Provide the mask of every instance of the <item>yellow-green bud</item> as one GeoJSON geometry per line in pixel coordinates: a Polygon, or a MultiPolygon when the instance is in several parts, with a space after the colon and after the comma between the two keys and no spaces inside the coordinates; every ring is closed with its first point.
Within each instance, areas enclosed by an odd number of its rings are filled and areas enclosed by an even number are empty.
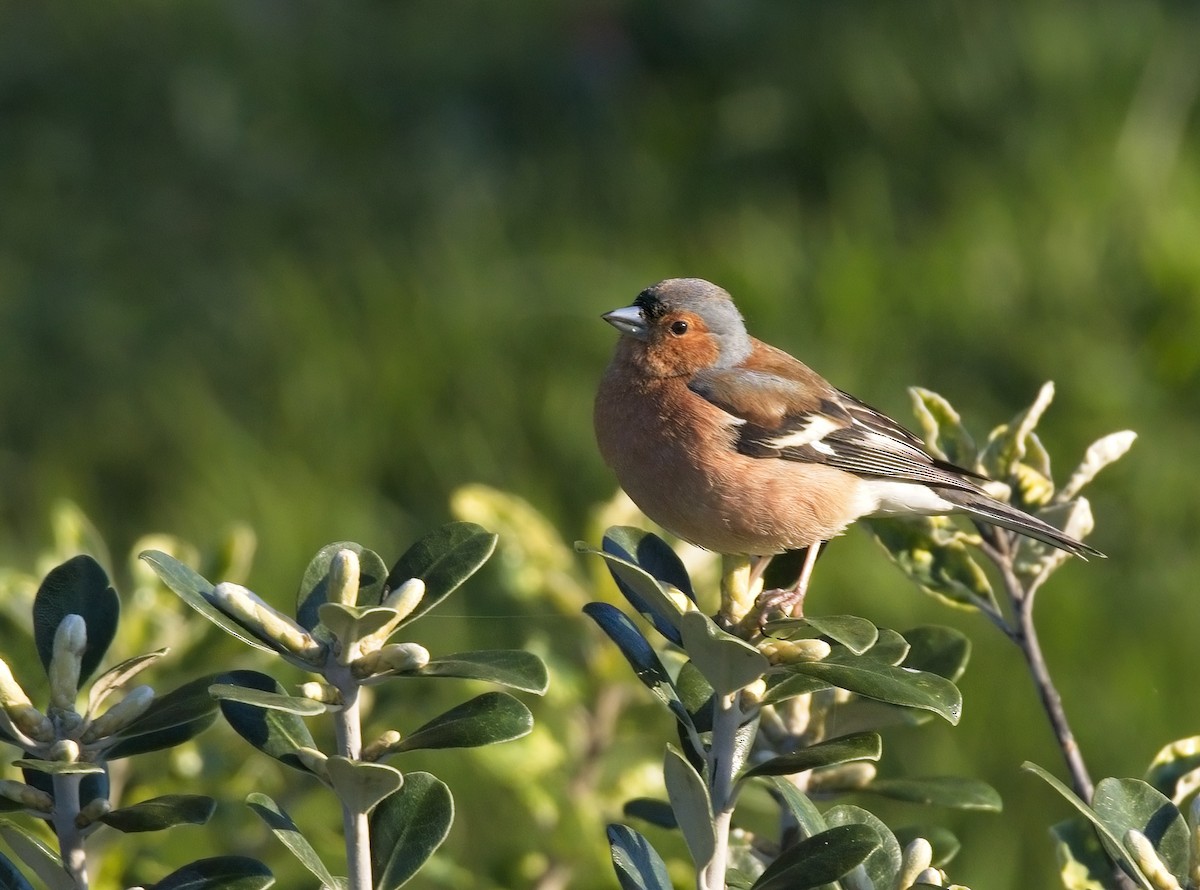
{"type": "Polygon", "coordinates": [[[1179,883],[1160,859],[1150,840],[1141,832],[1135,829],[1131,829],[1126,832],[1124,839],[1125,845],[1139,869],[1155,890],[1181,890],[1179,883]]]}
{"type": "Polygon", "coordinates": [[[16,802],[28,809],[41,813],[49,813],[53,811],[54,803],[51,795],[21,782],[10,780],[0,780],[0,797],[16,802]]]}
{"type": "Polygon", "coordinates": [[[377,739],[365,746],[362,752],[362,760],[372,762],[377,760],[391,751],[393,747],[401,741],[401,734],[394,730],[388,730],[377,739]]]}
{"type": "Polygon", "coordinates": [[[140,685],[129,691],[123,698],[94,720],[80,738],[85,743],[108,737],[125,728],[144,714],[154,701],[155,695],[153,688],[147,685],[140,685]]]}
{"type": "Polygon", "coordinates": [[[214,587],[212,596],[217,606],[228,615],[248,627],[254,629],[292,653],[306,660],[315,661],[323,652],[322,645],[299,624],[270,605],[245,587],[228,582],[222,582],[214,587]]]}
{"type": "Polygon", "coordinates": [[[79,743],[72,739],[60,739],[52,745],[47,753],[47,759],[62,762],[75,762],[79,761],[80,749],[79,743]]]}
{"type": "Polygon", "coordinates": [[[85,620],[77,614],[69,614],[63,618],[55,632],[48,674],[51,694],[50,707],[65,711],[74,711],[81,669],[82,657],[87,645],[87,632],[85,620]]]}
{"type": "Polygon", "coordinates": [[[878,770],[873,763],[857,761],[826,768],[814,773],[810,780],[810,789],[814,791],[827,791],[831,792],[862,789],[875,779],[878,770]]]}
{"type": "Polygon", "coordinates": [[[336,687],[322,682],[310,681],[300,685],[299,690],[302,696],[311,700],[332,705],[341,705],[343,702],[340,694],[336,687]]]}
{"type": "Polygon", "coordinates": [[[353,550],[343,549],[335,554],[330,565],[328,576],[327,601],[352,606],[356,605],[359,587],[360,563],[358,556],[353,550]]]}
{"type": "Polygon", "coordinates": [[[0,706],[7,710],[16,707],[31,706],[31,701],[21,686],[15,679],[7,663],[0,659],[0,706]]]}
{"type": "Polygon", "coordinates": [[[113,805],[105,798],[95,798],[82,807],[74,820],[76,828],[83,829],[90,825],[111,811],[113,805]]]}
{"type": "Polygon", "coordinates": [[[759,651],[774,665],[779,665],[820,661],[827,657],[832,651],[832,647],[827,641],[814,638],[794,640],[785,640],[769,638],[758,645],[759,651]]]}
{"type": "Polygon", "coordinates": [[[380,670],[387,670],[399,672],[418,669],[429,663],[429,651],[419,644],[412,642],[386,645],[379,650],[380,664],[380,670]]]}
{"type": "Polygon", "coordinates": [[[903,850],[901,868],[896,882],[897,886],[907,888],[918,882],[921,873],[932,866],[933,849],[929,841],[919,836],[909,843],[903,850]]]}
{"type": "Polygon", "coordinates": [[[37,742],[48,743],[53,741],[57,736],[54,726],[51,720],[39,710],[31,704],[24,706],[14,706],[7,709],[8,715],[15,728],[37,742]]]}

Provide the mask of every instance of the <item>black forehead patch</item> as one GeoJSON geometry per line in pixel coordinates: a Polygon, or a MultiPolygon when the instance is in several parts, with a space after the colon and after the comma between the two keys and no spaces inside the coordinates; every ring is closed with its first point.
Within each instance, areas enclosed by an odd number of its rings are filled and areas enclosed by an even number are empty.
{"type": "Polygon", "coordinates": [[[659,295],[656,287],[650,287],[642,291],[634,301],[634,305],[638,306],[641,310],[644,318],[648,321],[652,322],[661,318],[669,312],[670,308],[659,295]]]}

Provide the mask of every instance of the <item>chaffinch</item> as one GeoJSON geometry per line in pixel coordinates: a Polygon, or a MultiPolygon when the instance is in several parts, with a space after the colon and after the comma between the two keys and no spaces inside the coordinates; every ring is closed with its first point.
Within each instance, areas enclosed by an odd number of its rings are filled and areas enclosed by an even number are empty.
{"type": "Polygon", "coordinates": [[[808,548],[795,599],[801,600],[820,546],[863,516],[962,514],[1021,533],[1078,556],[1103,554],[1048,524],[984,493],[979,475],[930,455],[920,438],[884,414],[835,387],[794,357],[748,335],[741,315],[726,290],[701,279],[668,279],[644,290],[631,305],[602,316],[623,334],[600,384],[594,407],[595,432],[601,454],[630,498],[652,520],[679,537],[704,548],[730,555],[766,556],[808,548]]]}

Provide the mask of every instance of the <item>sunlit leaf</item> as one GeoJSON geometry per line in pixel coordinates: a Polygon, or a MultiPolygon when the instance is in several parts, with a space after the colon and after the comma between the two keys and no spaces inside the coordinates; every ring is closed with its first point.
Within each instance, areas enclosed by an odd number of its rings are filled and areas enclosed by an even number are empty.
{"type": "Polygon", "coordinates": [[[28,830],[5,819],[0,821],[0,835],[14,853],[40,880],[47,890],[77,890],[75,883],[64,869],[59,855],[51,850],[42,839],[32,834],[28,830]]]}
{"type": "Polygon", "coordinates": [[[110,738],[104,751],[106,758],[112,760],[175,746],[199,734],[216,720],[217,705],[207,690],[223,674],[212,674],[189,682],[154,700],[145,712],[110,738]]]}
{"type": "Polygon", "coordinates": [[[865,619],[847,615],[828,616],[806,616],[802,618],[791,618],[769,621],[763,630],[770,636],[782,639],[793,639],[813,637],[819,635],[841,644],[855,654],[862,654],[876,644],[879,631],[873,623],[865,619]]]}
{"type": "Polygon", "coordinates": [[[393,567],[387,578],[386,588],[393,591],[410,578],[421,578],[425,583],[425,593],[419,604],[401,624],[406,624],[427,612],[444,599],[477,571],[490,557],[496,546],[497,536],[471,522],[454,522],[446,525],[422,538],[411,546],[393,567]]]}
{"type": "Polygon", "coordinates": [[[209,692],[213,698],[226,702],[236,702],[261,708],[281,711],[302,716],[315,716],[325,713],[327,706],[312,699],[224,683],[211,685],[209,692]]]}
{"type": "Polygon", "coordinates": [[[380,604],[388,572],[385,563],[378,554],[356,543],[347,541],[331,543],[322,548],[310,562],[303,575],[297,595],[296,621],[310,632],[319,621],[318,612],[321,605],[328,602],[328,577],[331,564],[336,554],[343,550],[349,550],[357,555],[359,562],[359,587],[355,604],[364,607],[376,606],[380,604]]]}
{"type": "Polygon", "coordinates": [[[1066,501],[1075,498],[1087,484],[1091,482],[1100,471],[1123,456],[1132,446],[1137,437],[1135,432],[1127,430],[1109,434],[1096,441],[1086,450],[1084,459],[1057,495],[1057,500],[1066,501]]]}
{"type": "Polygon", "coordinates": [[[850,824],[833,827],[786,849],[767,867],[753,886],[753,890],[809,890],[839,879],[867,860],[881,844],[881,840],[871,827],[860,824],[850,824]]]}
{"type": "Polygon", "coordinates": [[[745,641],[719,628],[712,619],[698,611],[688,611],[681,616],[680,627],[684,647],[692,661],[715,691],[721,695],[728,695],[753,683],[767,671],[770,665],[765,656],[745,641]]]}
{"type": "Polygon", "coordinates": [[[880,846],[865,859],[861,866],[872,886],[878,890],[892,890],[902,864],[903,853],[901,844],[885,823],[872,813],[862,808],[850,805],[840,805],[831,808],[825,814],[825,820],[830,827],[844,825],[861,824],[873,829],[880,839],[880,846]]]}
{"type": "MultiPolygon", "coordinates": [[[[312,772],[295,754],[300,748],[315,748],[315,742],[305,723],[295,714],[229,700],[219,702],[221,711],[232,728],[255,747],[286,765],[307,772],[312,772]]],[[[285,696],[285,691],[273,678],[256,671],[240,670],[218,675],[225,683],[285,696]]]]}
{"type": "Polygon", "coordinates": [[[788,665],[789,671],[814,678],[854,693],[891,704],[928,710],[939,715],[952,724],[957,724],[961,714],[962,701],[960,692],[952,682],[935,674],[902,668],[861,657],[853,663],[840,663],[828,660],[820,662],[804,662],[788,665]]]}
{"type": "Polygon", "coordinates": [[[661,583],[645,569],[617,554],[593,549],[581,543],[576,545],[580,552],[599,556],[603,559],[618,588],[635,610],[649,621],[663,637],[679,646],[682,641],[679,628],[681,611],[680,605],[667,596],[661,583]]]}
{"type": "Polygon", "coordinates": [[[256,792],[247,796],[247,803],[263,820],[274,834],[307,870],[319,879],[323,888],[336,887],[335,879],[321,860],[316,852],[287,813],[281,808],[267,795],[256,792]]]}
{"type": "Polygon", "coordinates": [[[88,712],[95,715],[103,703],[112,692],[126,683],[140,672],[153,664],[169,651],[164,648],[128,659],[104,672],[91,686],[88,697],[88,712]]]}
{"type": "Polygon", "coordinates": [[[354,812],[369,812],[382,800],[402,787],[404,779],[399,770],[384,764],[353,760],[341,755],[333,755],[326,760],[327,775],[334,790],[345,807],[354,812]]]}
{"type": "Polygon", "coordinates": [[[634,527],[624,526],[613,526],[605,532],[602,546],[604,551],[639,566],[657,580],[675,587],[694,601],[695,596],[691,580],[682,561],[672,548],[657,535],[634,527]]]}
{"type": "Polygon", "coordinates": [[[715,848],[712,805],[704,781],[684,756],[674,748],[668,747],[664,759],[663,774],[669,800],[678,825],[697,868],[701,868],[709,862],[715,848]]]}
{"type": "Polygon", "coordinates": [[[107,574],[93,556],[79,555],[52,569],[44,578],[35,597],[33,608],[34,639],[43,667],[48,671],[52,657],[54,636],[66,615],[75,614],[83,618],[87,631],[86,647],[82,655],[79,682],[83,683],[96,669],[114,638],[120,616],[120,600],[115,590],[110,586],[107,574]]]}
{"type": "Polygon", "coordinates": [[[861,732],[817,743],[790,753],[777,756],[757,764],[742,775],[742,780],[757,776],[791,775],[809,770],[847,762],[863,760],[878,760],[882,753],[882,741],[879,735],[873,732],[861,732]]]}
{"type": "Polygon", "coordinates": [[[790,815],[801,829],[804,836],[812,836],[825,831],[828,827],[820,811],[808,796],[789,780],[779,777],[765,777],[763,781],[779,796],[790,815]]]}
{"type": "Polygon", "coordinates": [[[958,809],[997,812],[1003,808],[999,794],[990,786],[979,780],[967,777],[939,776],[940,777],[876,779],[860,790],[893,799],[958,809]]]}
{"type": "Polygon", "coordinates": [[[247,857],[230,855],[199,860],[177,870],[147,890],[262,890],[273,885],[275,880],[267,866],[257,860],[247,857]]]}
{"type": "Polygon", "coordinates": [[[528,734],[533,729],[533,716],[525,705],[508,694],[500,692],[487,692],[436,717],[405,737],[391,749],[396,752],[420,749],[439,749],[482,746],[516,739],[528,734]]]}
{"type": "Polygon", "coordinates": [[[607,829],[612,861],[621,890],[672,890],[672,885],[664,861],[645,838],[633,829],[619,824],[610,824],[607,829]]]}
{"type": "Polygon", "coordinates": [[[940,517],[925,518],[868,518],[863,521],[891,558],[904,573],[926,591],[955,606],[974,607],[977,601],[993,602],[993,594],[988,577],[976,561],[961,534],[945,525],[950,521],[940,517]]]}
{"type": "Polygon", "coordinates": [[[971,470],[975,469],[978,456],[976,444],[963,425],[960,416],[947,399],[932,391],[917,387],[910,387],[909,392],[924,441],[935,453],[955,465],[971,470]]]}
{"type": "Polygon", "coordinates": [[[546,691],[549,681],[548,671],[543,661],[535,654],[522,650],[478,650],[444,656],[430,660],[426,665],[413,671],[406,672],[403,676],[432,677],[450,677],[483,680],[527,692],[542,694],[546,691]]]}
{"type": "Polygon", "coordinates": [[[1180,781],[1200,768],[1200,735],[1175,741],[1161,749],[1154,758],[1144,777],[1149,784],[1178,804],[1185,790],[1194,790],[1193,786],[1186,782],[1181,789],[1180,781]]]}
{"type": "Polygon", "coordinates": [[[1153,846],[1160,860],[1181,884],[1186,884],[1190,853],[1190,843],[1187,823],[1177,807],[1166,797],[1147,783],[1137,779],[1106,778],[1097,783],[1091,802],[1091,808],[1114,836],[1124,839],[1127,831],[1134,828],[1144,834],[1153,846]]]}
{"type": "Polygon", "coordinates": [[[403,787],[376,806],[370,817],[371,861],[376,890],[395,890],[414,876],[446,838],[453,820],[453,801],[447,786],[428,772],[406,772],[403,787]]]}
{"type": "Polygon", "coordinates": [[[969,638],[961,632],[952,628],[934,625],[924,625],[905,631],[903,635],[910,648],[901,666],[938,675],[954,682],[960,678],[966,667],[970,657],[971,645],[969,638]]]}

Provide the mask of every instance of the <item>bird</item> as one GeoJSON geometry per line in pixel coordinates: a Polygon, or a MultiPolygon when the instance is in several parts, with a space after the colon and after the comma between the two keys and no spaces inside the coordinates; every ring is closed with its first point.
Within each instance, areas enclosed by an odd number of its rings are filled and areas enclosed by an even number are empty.
{"type": "Polygon", "coordinates": [[[755,558],[759,564],[785,551],[807,550],[799,578],[785,602],[792,614],[799,614],[817,555],[824,544],[862,517],[960,514],[1025,535],[1082,558],[1104,554],[1045,522],[989,495],[982,487],[985,477],[933,455],[920,437],[880,411],[836,387],[792,355],[751,336],[728,291],[699,278],[671,278],[642,290],[632,304],[600,316],[620,332],[613,356],[601,378],[594,404],[594,428],[600,454],[626,493],[646,516],[675,536],[712,552],[755,558]]]}

